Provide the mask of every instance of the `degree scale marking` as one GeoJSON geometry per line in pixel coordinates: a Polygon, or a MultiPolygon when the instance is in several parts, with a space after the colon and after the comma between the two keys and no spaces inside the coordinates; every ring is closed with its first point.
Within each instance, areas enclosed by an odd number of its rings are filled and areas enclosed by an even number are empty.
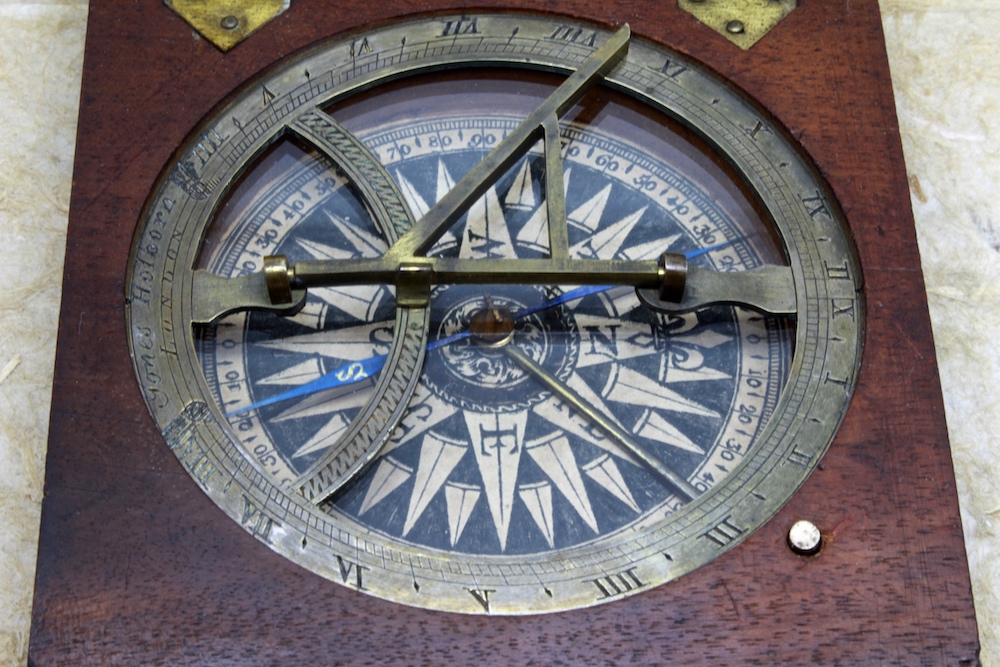
{"type": "MultiPolygon", "coordinates": [[[[321,532],[331,536],[332,543],[336,543],[337,540],[332,537],[335,534],[339,533],[341,529],[337,528],[321,515],[317,515],[312,512],[307,512],[304,516],[310,516],[309,522],[316,521],[321,532]]],[[[355,557],[360,558],[364,558],[364,554],[369,551],[368,546],[357,550],[351,548],[343,550],[343,557],[348,558],[355,557]]],[[[277,544],[276,548],[284,553],[294,558],[295,550],[290,547],[295,545],[301,552],[301,545],[294,541],[289,544],[277,544]]],[[[243,457],[237,454],[234,449],[232,455],[235,458],[234,462],[242,468],[247,464],[247,460],[243,457]]],[[[602,576],[602,573],[608,571],[612,572],[617,571],[621,571],[622,568],[615,569],[609,568],[605,568],[601,570],[594,570],[594,577],[602,576]]],[[[525,34],[526,31],[523,26],[528,26],[531,22],[526,19],[518,23],[522,26],[521,35],[525,34]]],[[[407,585],[412,587],[412,574],[407,570],[407,585]]],[[[492,602],[495,612],[501,609],[496,605],[500,604],[494,596],[492,602]]],[[[142,312],[146,306],[139,304],[134,311],[137,313],[142,312]]],[[[389,563],[404,560],[401,558],[388,558],[385,562],[389,563]]],[[[317,528],[311,528],[307,530],[311,536],[316,535],[317,528]]],[[[683,517],[677,517],[679,521],[674,524],[674,527],[678,527],[678,524],[684,524],[683,517]]],[[[732,486],[731,488],[733,492],[741,492],[743,491],[736,486],[732,486]]],[[[302,512],[303,508],[296,506],[294,511],[296,514],[302,512]]],[[[815,247],[805,243],[804,245],[800,243],[800,247],[807,248],[815,247]]],[[[538,587],[537,579],[532,582],[533,589],[538,587]]],[[[509,30],[506,33],[502,35],[503,40],[507,39],[509,35],[509,30]]],[[[265,487],[267,486],[267,482],[258,480],[258,483],[265,487]]],[[[480,580],[480,585],[488,587],[491,585],[480,580]]],[[[671,549],[670,551],[672,555],[677,556],[678,551],[671,549]]],[[[299,531],[299,538],[307,531],[303,529],[299,531]]],[[[806,286],[809,289],[813,289],[817,286],[814,284],[806,286]]],[[[430,586],[424,589],[427,590],[428,594],[435,594],[430,590],[430,586]]],[[[687,516],[689,520],[696,513],[692,512],[687,516]]],[[[427,563],[431,563],[434,559],[424,559],[427,563]]],[[[277,91],[277,87],[275,86],[271,89],[275,89],[278,93],[278,97],[280,97],[281,93],[277,91]]],[[[543,567],[539,568],[542,570],[553,569],[548,567],[543,567]]],[[[236,489],[239,483],[232,485],[232,489],[236,489]]],[[[376,564],[376,566],[381,567],[378,561],[371,561],[376,564]]],[[[674,576],[680,572],[670,573],[670,577],[674,576]]],[[[480,26],[482,27],[486,20],[481,20],[480,26]]],[[[314,543],[313,538],[310,536],[310,544],[314,543]]],[[[394,589],[393,588],[392,584],[388,584],[390,590],[394,589]]],[[[591,604],[588,602],[582,602],[579,604],[591,604]]],[[[392,39],[386,39],[390,42],[395,41],[392,39]]],[[[496,41],[502,41],[498,36],[496,41]]],[[[206,182],[211,182],[211,179],[206,179],[206,182]]],[[[414,602],[417,604],[427,604],[425,603],[414,602]]],[[[788,233],[787,228],[784,233],[788,233]]],[[[478,575],[476,579],[481,579],[478,575]]],[[[344,539],[347,539],[346,533],[344,539]]],[[[544,32],[544,30],[540,30],[540,32],[544,32]]],[[[662,555],[658,557],[662,559],[662,555]]],[[[445,571],[447,568],[440,571],[445,571]]],[[[660,578],[655,581],[660,581],[660,578]]],[[[225,442],[224,440],[219,442],[225,442]]],[[[323,569],[321,566],[319,569],[323,569]]],[[[543,595],[541,592],[539,595],[543,595]]],[[[467,592],[465,595],[468,596],[467,592]]]]}

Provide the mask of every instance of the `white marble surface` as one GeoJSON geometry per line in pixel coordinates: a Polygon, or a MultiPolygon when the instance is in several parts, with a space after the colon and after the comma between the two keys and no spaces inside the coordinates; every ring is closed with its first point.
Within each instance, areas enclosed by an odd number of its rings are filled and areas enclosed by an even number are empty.
{"type": "Polygon", "coordinates": [[[1000,53],[1000,4],[992,0],[880,0],[914,211],[941,377],[980,632],[983,665],[1000,665],[1000,466],[1000,345],[1000,189],[1000,53]]]}
{"type": "Polygon", "coordinates": [[[57,318],[59,305],[87,7],[86,0],[19,2],[0,0],[0,248],[5,256],[0,263],[0,283],[6,287],[0,306],[0,665],[23,665],[26,660],[46,446],[57,318]]]}
{"type": "MultiPolygon", "coordinates": [[[[1000,665],[1000,599],[997,583],[1000,572],[1000,494],[996,493],[1000,476],[1000,388],[1000,352],[994,340],[1000,330],[1000,69],[997,65],[1000,4],[993,0],[880,0],[886,35],[945,397],[983,649],[983,665],[1000,665]]],[[[0,274],[6,297],[0,305],[0,665],[24,665],[26,657],[53,362],[87,4],[85,0],[0,1],[0,245],[5,255],[0,274]]]]}

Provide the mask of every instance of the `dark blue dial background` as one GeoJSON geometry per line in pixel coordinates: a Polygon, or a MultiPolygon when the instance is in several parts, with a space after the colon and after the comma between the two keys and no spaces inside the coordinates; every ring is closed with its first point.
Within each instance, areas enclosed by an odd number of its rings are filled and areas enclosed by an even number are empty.
{"type": "MultiPolygon", "coordinates": [[[[672,390],[722,415],[722,419],[678,412],[664,413],[670,423],[706,450],[713,445],[732,407],[740,365],[739,334],[733,309],[718,307],[699,311],[697,332],[708,329],[727,338],[722,344],[701,350],[705,367],[725,372],[729,379],[671,384],[672,390]]],[[[404,540],[434,548],[481,554],[519,554],[546,551],[551,548],[516,496],[506,546],[502,549],[485,496],[479,499],[457,544],[451,547],[444,494],[438,492],[404,540]]],[[[566,210],[575,208],[611,183],[612,191],[601,227],[643,207],[649,207],[624,246],[681,233],[683,238],[668,249],[676,253],[699,248],[704,241],[695,239],[655,200],[585,165],[574,163],[566,210]]],[[[247,319],[245,363],[254,402],[285,389],[257,382],[304,359],[302,354],[258,347],[258,343],[316,331],[285,318],[253,312],[247,319]]],[[[647,468],[620,461],[618,466],[641,511],[640,515],[584,475],[601,535],[619,529],[663,504],[674,491],[647,468]]],[[[548,342],[543,365],[560,378],[568,375],[581,345],[591,345],[590,335],[581,336],[572,315],[587,312],[609,317],[606,301],[594,294],[573,304],[539,312],[534,323],[520,323],[522,335],[526,328],[544,328],[548,342]]],[[[389,498],[359,513],[376,467],[372,466],[333,498],[334,506],[360,523],[399,539],[402,534],[412,479],[395,490],[389,498]]],[[[438,395],[464,409],[480,409],[492,391],[499,404],[525,402],[549,395],[530,377],[509,390],[471,391],[447,376],[443,350],[429,351],[425,374],[438,395]]],[[[687,352],[674,344],[672,336],[680,321],[639,307],[624,316],[620,332],[639,331],[651,334],[656,353],[617,362],[655,379],[662,357],[687,352]]],[[[296,458],[292,456],[329,418],[322,416],[277,422],[272,420],[288,407],[280,404],[259,408],[260,419],[280,455],[295,472],[304,472],[322,452],[296,458]]],[[[432,202],[439,158],[456,179],[473,166],[484,154],[468,150],[395,163],[390,173],[400,173],[432,202]]],[[[348,250],[353,247],[321,211],[301,219],[281,244],[266,251],[288,255],[290,261],[309,259],[294,239],[307,238],[348,250]]],[[[569,547],[598,537],[560,493],[552,492],[555,549],[569,547]]],[[[642,440],[665,464],[689,479],[706,457],[655,441],[642,440]]],[[[349,188],[340,188],[324,207],[357,222],[369,216],[349,188]]],[[[489,286],[496,299],[519,303],[559,293],[559,288],[489,286]]],[[[481,486],[480,474],[472,451],[467,451],[450,475],[448,481],[481,486]]],[[[435,433],[458,440],[470,440],[460,411],[434,427],[435,433]]],[[[546,473],[527,455],[520,458],[517,482],[521,485],[547,481],[546,473]]],[[[608,380],[609,364],[598,364],[576,371],[597,395],[608,380]]],[[[416,470],[420,453],[419,437],[392,450],[393,460],[416,470]]],[[[567,433],[578,464],[605,455],[605,450],[567,433]]],[[[529,411],[524,440],[529,441],[555,431],[553,424],[529,411]]],[[[621,424],[633,425],[646,407],[609,402],[621,424]]],[[[780,322],[771,321],[767,329],[775,342],[770,353],[788,356],[788,342],[780,322]]],[[[359,324],[358,319],[329,307],[323,328],[332,329],[359,324]]],[[[527,221],[532,211],[504,209],[511,240],[527,221]]],[[[432,340],[449,308],[449,298],[432,298],[432,340]]],[[[231,271],[247,237],[239,237],[223,256],[219,272],[231,271]]],[[[739,229],[716,211],[715,221],[729,240],[739,242],[739,229]]],[[[392,322],[395,304],[387,297],[379,306],[375,320],[392,322]]],[[[495,187],[502,202],[520,165],[516,165],[495,187]]],[[[542,159],[529,156],[536,184],[544,182],[542,159]]],[[[570,226],[570,247],[591,235],[585,229],[570,226]]],[[[439,296],[450,290],[452,304],[459,294],[481,287],[438,287],[439,296]]],[[[540,257],[544,254],[513,242],[519,257],[540,257]]],[[[202,341],[204,359],[211,358],[211,336],[202,341]]],[[[770,379],[775,396],[785,370],[770,379]]],[[[503,355],[502,351],[482,349],[480,355],[503,355]]],[[[456,257],[459,249],[454,245],[442,253],[456,257]]],[[[703,209],[715,209],[707,199],[697,203],[703,209]]],[[[692,262],[710,266],[706,256],[692,262]]],[[[452,345],[475,346],[466,339],[452,345]]],[[[344,414],[353,419],[358,408],[344,414]]],[[[369,219],[369,232],[378,234],[369,219]]],[[[744,258],[753,251],[740,249],[744,258]]],[[[460,233],[465,219],[456,224],[460,233]]]]}

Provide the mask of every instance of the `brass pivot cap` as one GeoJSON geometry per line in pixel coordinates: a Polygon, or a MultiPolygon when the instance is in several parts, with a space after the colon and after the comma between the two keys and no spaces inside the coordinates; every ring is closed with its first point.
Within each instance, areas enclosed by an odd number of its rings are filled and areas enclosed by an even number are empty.
{"type": "Polygon", "coordinates": [[[680,303],[684,297],[688,268],[687,259],[682,255],[665,252],[658,258],[658,266],[659,296],[660,300],[672,303],[680,303]]]}
{"type": "Polygon", "coordinates": [[[286,256],[281,255],[263,257],[264,275],[269,297],[273,306],[292,302],[291,275],[286,256]]]}

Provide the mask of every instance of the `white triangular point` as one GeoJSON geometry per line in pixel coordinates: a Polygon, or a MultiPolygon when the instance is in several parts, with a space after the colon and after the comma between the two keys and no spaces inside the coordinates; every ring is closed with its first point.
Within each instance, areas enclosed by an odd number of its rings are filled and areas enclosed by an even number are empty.
{"type": "Polygon", "coordinates": [[[655,339],[649,325],[584,312],[575,315],[576,325],[581,334],[580,351],[577,368],[649,355],[656,352],[655,339]]]}
{"type": "Polygon", "coordinates": [[[672,383],[729,379],[730,375],[722,371],[705,366],[704,354],[696,348],[710,349],[732,340],[732,338],[711,330],[703,330],[696,333],[674,336],[670,338],[671,346],[669,353],[662,358],[660,378],[663,383],[672,383]]]}
{"type": "Polygon", "coordinates": [[[458,257],[471,259],[509,257],[516,256],[495,187],[490,187],[485,194],[469,208],[458,257]]]}
{"type": "Polygon", "coordinates": [[[335,443],[343,432],[348,428],[349,423],[342,414],[336,413],[332,417],[320,430],[293,454],[293,459],[325,449],[335,443]]]}
{"type": "Polygon", "coordinates": [[[680,449],[702,455],[706,454],[704,450],[686,436],[654,410],[645,409],[633,429],[633,433],[644,438],[676,447],[680,449]]]}
{"type": "Polygon", "coordinates": [[[526,410],[513,413],[486,414],[470,412],[464,414],[477,464],[483,481],[490,510],[500,543],[501,549],[505,549],[507,536],[509,530],[520,458],[523,450],[523,437],[528,414],[526,410]]]}
{"type": "Polygon", "coordinates": [[[598,294],[608,312],[614,316],[623,317],[640,306],[640,303],[636,295],[634,287],[628,286],[621,286],[607,290],[598,294]]]}
{"type": "Polygon", "coordinates": [[[397,182],[404,200],[410,209],[415,220],[418,220],[426,214],[430,207],[410,181],[403,176],[397,169],[395,173],[397,182]]]}
{"type": "Polygon", "coordinates": [[[569,251],[572,257],[615,259],[626,239],[644,214],[648,207],[643,207],[624,218],[610,225],[581,242],[571,247],[569,251]]]}
{"type": "Polygon", "coordinates": [[[319,331],[258,343],[261,347],[304,354],[311,354],[341,360],[357,360],[388,352],[390,346],[394,322],[388,320],[379,322],[369,322],[344,328],[319,331]]]}
{"type": "Polygon", "coordinates": [[[347,240],[356,250],[354,257],[376,257],[384,253],[388,248],[387,241],[351,221],[327,212],[330,222],[344,235],[347,240]]]}
{"type": "Polygon", "coordinates": [[[359,514],[363,514],[381,501],[409,479],[413,472],[411,468],[387,456],[380,460],[370,483],[359,514]]]}
{"type": "Polygon", "coordinates": [[[457,409],[430,392],[424,384],[418,384],[410,403],[410,407],[394,431],[391,439],[384,447],[383,452],[387,453],[422,435],[430,429],[455,413],[457,409]]]}
{"type": "Polygon", "coordinates": [[[697,403],[662,385],[650,378],[630,368],[612,363],[608,381],[600,394],[605,398],[617,402],[669,410],[711,417],[721,417],[718,413],[697,403]]]}
{"type": "Polygon", "coordinates": [[[321,329],[325,327],[329,310],[329,306],[322,300],[310,297],[307,297],[306,303],[300,311],[290,318],[294,322],[300,325],[315,329],[321,329]]]}
{"type": "Polygon", "coordinates": [[[662,362],[661,381],[665,383],[675,383],[727,379],[731,376],[724,372],[704,366],[704,354],[691,347],[674,347],[664,357],[662,362]]]}
{"type": "Polygon", "coordinates": [[[482,491],[480,487],[452,482],[445,484],[445,497],[447,510],[450,541],[452,548],[456,545],[480,496],[482,491]]]}
{"type": "Polygon", "coordinates": [[[671,247],[677,240],[681,238],[681,234],[676,234],[663,239],[657,239],[619,250],[619,258],[632,261],[657,259],[663,252],[669,251],[671,247]]]}
{"type": "Polygon", "coordinates": [[[619,422],[610,408],[598,394],[594,392],[584,379],[578,374],[573,372],[565,382],[579,396],[593,408],[620,427],[624,428],[620,421],[619,422]]]}
{"type": "Polygon", "coordinates": [[[410,498],[403,532],[404,536],[408,534],[455,467],[468,449],[468,442],[453,440],[430,431],[423,439],[413,488],[410,498]]]}
{"type": "Polygon", "coordinates": [[[435,202],[441,200],[455,186],[455,182],[448,171],[443,160],[439,159],[438,164],[436,185],[435,202]]]}
{"type": "Polygon", "coordinates": [[[529,160],[522,160],[521,167],[515,179],[504,200],[504,203],[507,207],[527,210],[533,208],[537,205],[537,198],[534,189],[534,183],[531,174],[529,160]]]}
{"type": "Polygon", "coordinates": [[[266,377],[259,381],[259,384],[266,385],[291,386],[304,384],[314,380],[321,376],[324,372],[322,363],[318,356],[314,356],[309,359],[266,377]]]}
{"type": "Polygon", "coordinates": [[[359,320],[366,321],[371,320],[382,301],[389,296],[389,292],[385,285],[350,285],[346,286],[312,288],[309,293],[330,305],[350,315],[359,320]]]}
{"type": "Polygon", "coordinates": [[[567,214],[567,218],[569,223],[582,228],[588,231],[593,232],[598,229],[602,215],[611,193],[611,184],[608,184],[606,187],[583,204],[567,214]]]}
{"type": "MultiPolygon", "coordinates": [[[[439,159],[437,171],[436,188],[434,203],[435,203],[445,196],[450,190],[454,188],[455,183],[443,161],[439,159]]],[[[458,245],[459,241],[458,233],[460,222],[455,224],[441,236],[428,254],[433,255],[454,247],[458,245]]]]}
{"type": "MultiPolygon", "coordinates": [[[[518,233],[516,238],[519,243],[531,249],[546,253],[550,252],[550,248],[548,226],[547,203],[543,202],[533,213],[518,233]]],[[[568,189],[569,179],[572,169],[568,169],[563,173],[564,191],[568,189]]]]}
{"type": "MultiPolygon", "coordinates": [[[[587,383],[581,376],[574,372],[569,377],[566,381],[566,385],[572,389],[580,398],[592,408],[626,432],[628,429],[616,418],[614,413],[605,402],[602,397],[595,393],[587,383]]],[[[595,433],[599,433],[594,425],[590,424],[595,433]]],[[[616,444],[613,449],[621,449],[616,444]]],[[[623,456],[629,457],[623,453],[623,456]]],[[[572,410],[572,406],[568,409],[572,410]]]]}
{"type": "Polygon", "coordinates": [[[703,327],[699,332],[672,337],[671,341],[678,344],[693,345],[704,348],[714,348],[724,343],[732,340],[732,337],[703,327]]]}
{"type": "Polygon", "coordinates": [[[718,418],[720,414],[687,398],[630,368],[616,364],[610,364],[611,372],[602,393],[603,397],[613,401],[624,403],[718,418]]]}
{"type": "Polygon", "coordinates": [[[641,462],[629,451],[616,444],[603,435],[593,424],[555,396],[551,396],[545,400],[535,405],[531,410],[536,414],[560,429],[604,450],[637,466],[642,466],[641,462]]]}
{"type": "Polygon", "coordinates": [[[520,498],[527,508],[536,525],[546,540],[550,548],[554,547],[554,534],[551,485],[546,481],[533,484],[520,486],[518,490],[520,498]]]}
{"type": "Polygon", "coordinates": [[[578,514],[594,532],[598,532],[598,525],[578,466],[571,446],[565,435],[555,432],[546,437],[526,443],[525,448],[533,460],[545,473],[578,514]]]}
{"type": "Polygon", "coordinates": [[[297,238],[296,242],[311,258],[319,260],[334,259],[350,259],[355,257],[355,252],[345,249],[338,248],[315,241],[303,238],[297,238]]]}
{"type": "Polygon", "coordinates": [[[367,378],[359,382],[310,394],[294,403],[276,416],[273,421],[277,422],[329,414],[363,406],[368,401],[374,382],[374,378],[367,378]]]}
{"type": "Polygon", "coordinates": [[[522,245],[528,248],[542,252],[550,252],[549,244],[547,220],[547,207],[544,205],[537,208],[516,236],[517,241],[522,245]]]}
{"type": "Polygon", "coordinates": [[[633,510],[638,513],[640,509],[629,489],[614,459],[606,453],[596,459],[582,466],[581,469],[595,482],[633,510]]]}

